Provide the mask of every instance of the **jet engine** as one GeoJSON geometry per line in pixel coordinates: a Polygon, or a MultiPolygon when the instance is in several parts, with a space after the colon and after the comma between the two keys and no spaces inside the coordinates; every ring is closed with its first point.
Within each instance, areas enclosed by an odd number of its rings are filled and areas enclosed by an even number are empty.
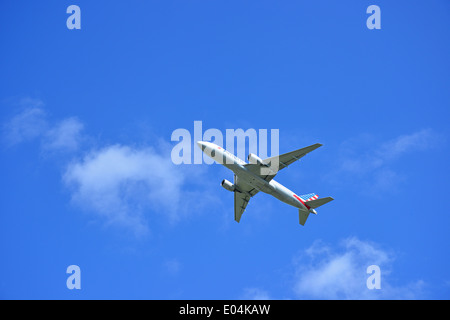
{"type": "Polygon", "coordinates": [[[262,166],[266,166],[268,165],[264,163],[263,160],[254,154],[250,153],[248,156],[248,159],[249,163],[254,164],[258,164],[262,166]]]}
{"type": "Polygon", "coordinates": [[[227,190],[233,192],[236,190],[235,185],[233,184],[229,181],[225,179],[221,182],[221,186],[227,190]]]}

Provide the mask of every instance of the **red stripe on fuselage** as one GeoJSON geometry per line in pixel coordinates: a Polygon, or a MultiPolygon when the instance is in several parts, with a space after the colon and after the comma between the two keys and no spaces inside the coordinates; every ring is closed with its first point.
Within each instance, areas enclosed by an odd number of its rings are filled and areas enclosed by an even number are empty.
{"type": "Polygon", "coordinates": [[[309,209],[311,208],[307,205],[306,204],[302,199],[295,194],[293,196],[298,200],[308,209],[309,209]]]}

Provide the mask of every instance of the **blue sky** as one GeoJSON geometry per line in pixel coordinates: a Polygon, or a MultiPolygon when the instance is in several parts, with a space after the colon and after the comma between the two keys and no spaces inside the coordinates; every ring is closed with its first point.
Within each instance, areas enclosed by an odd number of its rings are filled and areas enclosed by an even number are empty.
{"type": "Polygon", "coordinates": [[[312,3],[296,1],[116,1],[2,1],[0,13],[0,120],[1,124],[0,235],[0,297],[6,299],[429,299],[450,299],[449,254],[449,141],[450,3],[446,1],[316,1],[312,3]],[[203,129],[279,129],[281,154],[318,142],[325,145],[278,174],[276,180],[299,194],[315,193],[336,198],[309,218],[305,227],[299,226],[297,210],[264,194],[255,195],[238,225],[233,219],[233,195],[219,186],[222,179],[232,180],[232,173],[218,165],[173,165],[170,156],[172,131],[182,127],[193,132],[194,121],[202,121],[203,129]],[[68,30],[66,8],[73,3],[81,8],[81,30],[68,30]],[[370,290],[366,288],[367,266],[380,265],[381,290],[370,290]],[[67,266],[78,265],[81,270],[81,290],[66,288],[67,266]],[[369,30],[366,25],[368,5],[381,7],[381,30],[369,30]]]}

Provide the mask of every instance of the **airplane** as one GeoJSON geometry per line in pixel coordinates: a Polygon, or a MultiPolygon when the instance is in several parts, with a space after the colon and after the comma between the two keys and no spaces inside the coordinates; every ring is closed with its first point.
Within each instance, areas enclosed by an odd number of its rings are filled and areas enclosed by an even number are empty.
{"type": "Polygon", "coordinates": [[[312,193],[299,196],[273,179],[279,170],[287,167],[304,156],[308,153],[322,146],[322,144],[317,143],[307,147],[263,160],[253,153],[249,154],[247,159],[249,163],[245,162],[219,146],[213,143],[205,141],[198,141],[197,144],[203,152],[218,163],[223,165],[234,172],[234,184],[225,179],[221,182],[221,186],[229,191],[234,192],[234,217],[238,224],[251,198],[260,191],[269,194],[282,201],[290,205],[299,209],[299,222],[303,227],[310,213],[317,214],[315,209],[335,199],[331,197],[318,198],[318,195],[312,193]]]}

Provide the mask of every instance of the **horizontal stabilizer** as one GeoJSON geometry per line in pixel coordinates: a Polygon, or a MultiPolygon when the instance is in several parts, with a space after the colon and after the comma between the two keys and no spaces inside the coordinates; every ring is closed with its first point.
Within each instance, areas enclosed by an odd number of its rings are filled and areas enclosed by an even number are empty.
{"type": "Polygon", "coordinates": [[[323,197],[325,198],[320,198],[315,200],[311,200],[307,202],[306,203],[307,206],[313,209],[317,208],[333,200],[335,200],[331,197],[323,197]]]}

